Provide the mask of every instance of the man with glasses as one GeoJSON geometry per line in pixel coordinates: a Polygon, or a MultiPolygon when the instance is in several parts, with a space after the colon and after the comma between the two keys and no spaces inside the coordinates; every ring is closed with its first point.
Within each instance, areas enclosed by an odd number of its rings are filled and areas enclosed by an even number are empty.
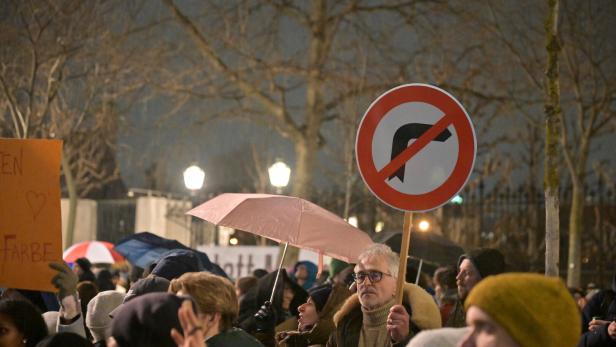
{"type": "Polygon", "coordinates": [[[388,246],[381,244],[374,244],[360,254],[358,263],[354,269],[354,276],[357,292],[348,299],[334,317],[336,329],[330,337],[327,346],[405,346],[414,334],[423,329],[441,328],[441,321],[438,307],[430,295],[422,288],[413,284],[405,283],[404,288],[403,305],[395,305],[395,295],[398,270],[399,258],[388,246]]]}

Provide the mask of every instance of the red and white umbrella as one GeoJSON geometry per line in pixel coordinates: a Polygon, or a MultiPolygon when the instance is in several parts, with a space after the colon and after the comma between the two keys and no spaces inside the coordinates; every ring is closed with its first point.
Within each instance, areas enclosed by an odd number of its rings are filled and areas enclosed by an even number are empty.
{"type": "Polygon", "coordinates": [[[101,241],[85,241],[73,245],[63,252],[63,257],[64,261],[71,263],[76,261],[78,258],[85,257],[92,263],[97,263],[112,264],[124,260],[124,257],[113,249],[114,245],[112,243],[101,241]]]}

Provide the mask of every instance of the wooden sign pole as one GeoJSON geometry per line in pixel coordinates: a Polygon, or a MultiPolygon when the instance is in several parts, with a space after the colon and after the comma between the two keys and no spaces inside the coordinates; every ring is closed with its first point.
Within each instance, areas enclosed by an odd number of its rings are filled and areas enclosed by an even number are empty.
{"type": "Polygon", "coordinates": [[[400,248],[399,270],[398,271],[396,293],[395,300],[395,304],[402,305],[403,291],[404,283],[405,283],[408,253],[409,253],[410,241],[412,226],[413,212],[406,211],[404,215],[404,223],[400,248]]]}

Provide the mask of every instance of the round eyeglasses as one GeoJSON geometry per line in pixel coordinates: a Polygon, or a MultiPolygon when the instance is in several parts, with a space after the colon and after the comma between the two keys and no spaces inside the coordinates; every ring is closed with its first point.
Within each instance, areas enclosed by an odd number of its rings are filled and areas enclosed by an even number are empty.
{"type": "Polygon", "coordinates": [[[353,277],[356,283],[361,284],[359,283],[363,283],[366,278],[369,278],[371,283],[376,283],[382,280],[383,276],[383,275],[390,276],[391,276],[391,274],[380,272],[382,271],[373,270],[369,270],[371,271],[362,271],[355,273],[353,273],[353,277]]]}

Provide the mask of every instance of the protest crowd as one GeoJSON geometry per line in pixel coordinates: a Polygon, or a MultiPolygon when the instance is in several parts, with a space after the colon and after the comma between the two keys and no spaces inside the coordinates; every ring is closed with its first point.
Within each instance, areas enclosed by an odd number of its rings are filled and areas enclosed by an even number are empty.
{"type": "Polygon", "coordinates": [[[329,275],[317,277],[317,265],[307,261],[298,262],[292,269],[269,272],[259,269],[250,276],[231,280],[222,273],[200,269],[191,250],[169,252],[144,269],[134,266],[123,271],[94,266],[84,257],[71,264],[53,262],[48,265],[56,272],[52,282],[57,291],[53,293],[19,289],[3,288],[0,303],[0,347],[65,346],[153,347],[284,346],[506,346],[603,347],[616,346],[616,272],[610,289],[591,288],[587,291],[568,289],[560,279],[537,274],[507,272],[506,260],[498,250],[485,248],[470,250],[460,257],[458,263],[436,269],[432,281],[422,286],[404,282],[401,306],[394,301],[400,256],[385,245],[376,243],[363,250],[356,265],[333,259],[324,273],[329,275]]]}

